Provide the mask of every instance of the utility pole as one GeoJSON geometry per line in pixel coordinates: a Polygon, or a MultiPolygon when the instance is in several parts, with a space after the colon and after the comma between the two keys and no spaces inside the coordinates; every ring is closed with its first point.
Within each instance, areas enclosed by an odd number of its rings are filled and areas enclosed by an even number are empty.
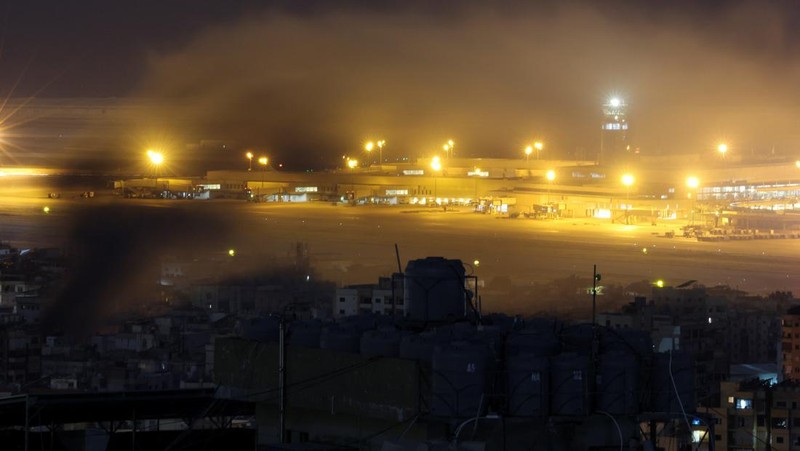
{"type": "Polygon", "coordinates": [[[284,315],[281,318],[279,325],[279,372],[278,377],[279,399],[279,443],[284,444],[285,442],[285,416],[286,394],[285,386],[286,360],[286,342],[285,344],[286,327],[284,315]]]}

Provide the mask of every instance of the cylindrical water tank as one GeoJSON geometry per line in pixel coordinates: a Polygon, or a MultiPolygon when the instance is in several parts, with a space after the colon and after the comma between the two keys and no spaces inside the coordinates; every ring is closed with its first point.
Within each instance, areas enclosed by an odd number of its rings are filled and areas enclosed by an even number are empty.
{"type": "Polygon", "coordinates": [[[398,356],[400,341],[402,337],[402,333],[395,329],[387,329],[383,330],[374,330],[365,332],[361,337],[360,344],[360,352],[363,356],[368,357],[384,356],[385,357],[394,357],[398,356]]]}
{"type": "Polygon", "coordinates": [[[423,332],[423,333],[405,336],[401,338],[399,349],[399,356],[403,358],[419,360],[424,362],[431,363],[433,358],[433,354],[436,346],[450,342],[449,337],[431,332],[423,332]]]}
{"type": "Polygon", "coordinates": [[[531,354],[518,354],[507,358],[507,376],[506,385],[508,404],[508,412],[511,416],[534,417],[545,417],[549,414],[550,392],[550,359],[546,356],[531,354]]]}
{"type": "Polygon", "coordinates": [[[406,307],[406,316],[410,319],[416,321],[440,321],[453,320],[465,317],[466,310],[465,281],[465,270],[461,261],[448,259],[440,257],[428,257],[428,258],[409,261],[404,277],[404,300],[406,307]]]}
{"type": "Polygon", "coordinates": [[[572,326],[566,327],[560,332],[560,338],[562,342],[563,350],[567,352],[589,355],[592,349],[593,331],[592,324],[577,324],[572,326]]]}
{"type": "Polygon", "coordinates": [[[280,320],[276,317],[258,317],[254,318],[248,318],[242,319],[237,323],[238,335],[244,339],[265,342],[277,342],[279,338],[279,326],[280,320]]]}
{"type": "Polygon", "coordinates": [[[649,332],[633,329],[619,329],[601,328],[600,333],[601,340],[600,347],[600,353],[617,351],[632,352],[641,358],[647,358],[653,353],[652,342],[649,332]]]}
{"type": "Polygon", "coordinates": [[[437,346],[433,354],[430,411],[432,415],[458,418],[482,415],[487,406],[485,395],[489,379],[490,358],[487,346],[479,344],[458,342],[449,345],[437,346]]]}
{"type": "Polygon", "coordinates": [[[626,351],[619,350],[601,354],[599,358],[598,373],[596,379],[596,395],[597,409],[616,415],[630,415],[638,413],[640,408],[639,402],[640,398],[640,360],[630,349],[626,351]]]}
{"type": "Polygon", "coordinates": [[[361,332],[358,329],[330,326],[323,329],[320,338],[320,348],[338,351],[358,353],[359,352],[361,332]]]}
{"type": "Polygon", "coordinates": [[[565,353],[551,358],[551,376],[550,380],[551,392],[551,414],[561,416],[583,416],[588,414],[591,408],[589,400],[590,386],[590,356],[573,353],[565,353]]]}
{"type": "Polygon", "coordinates": [[[694,369],[691,357],[687,352],[655,353],[652,364],[651,381],[652,404],[651,410],[657,412],[681,412],[681,406],[678,400],[679,397],[685,410],[694,410],[695,406],[694,386],[695,387],[694,369]]]}
{"type": "Polygon", "coordinates": [[[506,355],[509,356],[527,354],[531,354],[539,356],[552,356],[558,354],[561,348],[561,342],[558,337],[551,332],[540,332],[523,330],[523,331],[509,335],[506,342],[506,355]]]}
{"type": "Polygon", "coordinates": [[[300,346],[310,348],[319,348],[320,344],[320,338],[322,330],[322,325],[319,321],[314,320],[310,321],[298,321],[290,323],[289,326],[288,342],[290,346],[300,346]]]}

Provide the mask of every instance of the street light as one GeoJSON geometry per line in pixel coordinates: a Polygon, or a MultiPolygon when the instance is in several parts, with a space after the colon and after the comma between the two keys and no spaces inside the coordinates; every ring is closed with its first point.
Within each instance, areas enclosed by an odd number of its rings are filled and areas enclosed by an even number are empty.
{"type": "Polygon", "coordinates": [[[554,170],[548,170],[546,173],[546,178],[548,181],[547,198],[548,208],[549,210],[549,203],[551,186],[556,177],[556,174],[554,170]]]}
{"type": "Polygon", "coordinates": [[[348,158],[347,160],[347,164],[348,168],[353,169],[357,168],[358,166],[358,160],[348,158]]]}
{"type": "Polygon", "coordinates": [[[722,155],[722,158],[725,159],[725,155],[728,150],[728,148],[727,144],[723,143],[719,143],[721,144],[718,144],[717,149],[722,155]]]}
{"type": "Polygon", "coordinates": [[[538,141],[534,143],[534,147],[537,151],[537,160],[538,160],[540,156],[540,152],[543,148],[543,143],[539,141],[538,141]]]}
{"type": "Polygon", "coordinates": [[[434,172],[434,199],[438,198],[437,197],[437,180],[436,173],[442,170],[442,166],[440,158],[438,156],[434,156],[431,161],[431,168],[434,172]]]}
{"type": "Polygon", "coordinates": [[[447,154],[448,158],[454,156],[454,152],[455,142],[451,139],[450,139],[443,145],[443,149],[447,154]]]}
{"type": "Polygon", "coordinates": [[[629,194],[630,188],[635,182],[635,177],[631,174],[626,173],[622,176],[621,180],[622,184],[626,187],[626,203],[625,214],[626,224],[630,223],[629,222],[629,194]]]}
{"type": "Polygon", "coordinates": [[[164,158],[163,153],[149,149],[146,152],[147,157],[154,168],[154,183],[157,190],[158,186],[158,177],[159,169],[160,165],[164,163],[164,158]]]}
{"type": "Polygon", "coordinates": [[[690,225],[694,225],[695,202],[696,194],[696,190],[699,186],[699,179],[694,176],[689,176],[686,181],[687,187],[690,188],[689,197],[691,200],[691,208],[690,225]]]}
{"type": "Polygon", "coordinates": [[[379,163],[381,166],[383,162],[382,155],[382,150],[386,143],[386,141],[384,140],[379,140],[377,143],[377,145],[379,149],[379,157],[380,161],[379,163]]]}
{"type": "Polygon", "coordinates": [[[248,160],[249,164],[248,167],[248,171],[252,171],[252,162],[254,155],[251,151],[247,151],[245,155],[248,160]]]}
{"type": "Polygon", "coordinates": [[[375,147],[375,143],[371,141],[368,141],[364,146],[364,150],[370,155],[369,160],[371,166],[372,162],[371,152],[374,148],[375,147]]]}

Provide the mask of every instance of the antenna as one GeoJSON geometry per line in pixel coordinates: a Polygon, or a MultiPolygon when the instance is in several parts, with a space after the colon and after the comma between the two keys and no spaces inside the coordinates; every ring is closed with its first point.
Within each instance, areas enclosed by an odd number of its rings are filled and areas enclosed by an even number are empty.
{"type": "Polygon", "coordinates": [[[394,244],[396,256],[398,269],[398,273],[402,273],[401,261],[400,258],[398,244],[396,243],[394,244]]]}

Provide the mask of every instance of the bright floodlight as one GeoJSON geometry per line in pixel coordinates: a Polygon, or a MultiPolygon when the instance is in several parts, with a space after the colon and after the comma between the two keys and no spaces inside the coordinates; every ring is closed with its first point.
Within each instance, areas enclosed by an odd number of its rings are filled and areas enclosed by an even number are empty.
{"type": "Polygon", "coordinates": [[[454,145],[454,141],[451,139],[448,140],[448,145],[452,148],[454,145]]]}
{"type": "Polygon", "coordinates": [[[431,164],[431,168],[435,171],[440,171],[442,167],[440,158],[438,156],[434,156],[432,159],[431,164]]]}
{"type": "Polygon", "coordinates": [[[609,100],[609,104],[613,107],[619,107],[621,104],[622,103],[620,99],[616,97],[614,97],[609,100]]]}
{"type": "Polygon", "coordinates": [[[448,152],[450,150],[451,146],[447,144],[444,144],[442,147],[445,152],[448,152]]]}
{"type": "Polygon", "coordinates": [[[251,159],[253,158],[254,154],[252,152],[248,151],[246,154],[246,158],[251,159]]]}
{"type": "Polygon", "coordinates": [[[795,161],[795,166],[798,168],[800,168],[800,160],[796,160],[798,161],[795,161]]]}
{"type": "Polygon", "coordinates": [[[655,284],[658,288],[663,288],[664,286],[664,281],[660,279],[656,281],[655,284]]]}
{"type": "Polygon", "coordinates": [[[554,170],[548,170],[546,174],[546,177],[548,181],[552,182],[556,178],[556,174],[554,170]]]}
{"type": "Polygon", "coordinates": [[[698,187],[699,185],[699,180],[697,177],[691,176],[687,178],[686,183],[688,187],[694,189],[698,187]]]}
{"type": "Polygon", "coordinates": [[[358,161],[354,159],[348,159],[347,162],[347,166],[351,169],[355,169],[358,165],[358,161]]]}
{"type": "Polygon", "coordinates": [[[159,165],[163,163],[164,159],[163,154],[152,150],[148,150],[147,155],[152,164],[157,165],[159,165]]]}
{"type": "Polygon", "coordinates": [[[269,157],[263,156],[258,159],[258,163],[263,166],[266,166],[268,163],[268,158],[269,157]]]}
{"type": "Polygon", "coordinates": [[[386,141],[385,140],[381,140],[377,142],[377,146],[380,148],[384,147],[386,143],[386,141]]]}
{"type": "Polygon", "coordinates": [[[632,186],[635,182],[635,179],[633,175],[629,174],[624,174],[621,179],[622,184],[628,187],[632,186]]]}
{"type": "Polygon", "coordinates": [[[727,144],[723,143],[721,143],[717,146],[717,150],[724,155],[728,150],[728,148],[727,144]]]}
{"type": "Polygon", "coordinates": [[[233,250],[232,248],[228,250],[228,255],[232,257],[235,256],[236,252],[234,248],[233,250]]]}
{"type": "Polygon", "coordinates": [[[533,151],[533,147],[529,145],[529,146],[526,147],[524,151],[525,153],[525,154],[529,156],[533,151]]]}
{"type": "Polygon", "coordinates": [[[543,143],[539,141],[538,141],[534,143],[534,147],[538,150],[542,150],[543,148],[543,143]]]}
{"type": "Polygon", "coordinates": [[[367,142],[364,147],[367,152],[371,152],[373,149],[375,144],[371,141],[369,142],[367,142]]]}

